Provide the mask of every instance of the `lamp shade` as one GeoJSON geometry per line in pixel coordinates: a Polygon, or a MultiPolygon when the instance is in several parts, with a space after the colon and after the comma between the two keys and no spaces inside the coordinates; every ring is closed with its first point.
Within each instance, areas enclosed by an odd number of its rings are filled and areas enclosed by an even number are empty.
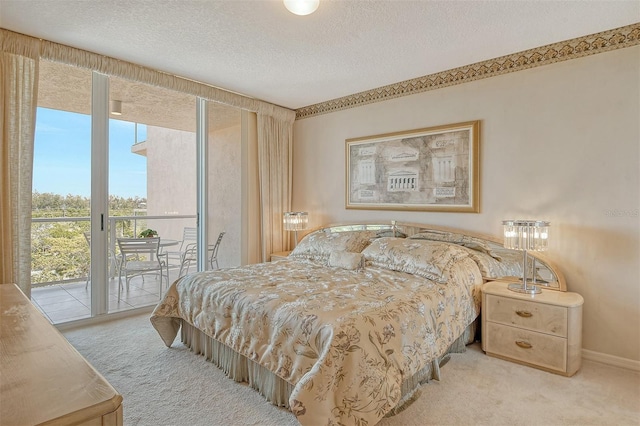
{"type": "Polygon", "coordinates": [[[292,13],[299,15],[308,15],[314,12],[318,8],[319,4],[319,0],[283,0],[285,7],[292,13]]]}
{"type": "Polygon", "coordinates": [[[525,220],[507,220],[503,221],[504,233],[504,247],[510,249],[519,250],[523,252],[522,272],[522,278],[521,283],[513,283],[508,285],[508,289],[515,292],[524,293],[534,295],[540,293],[541,289],[535,285],[536,279],[537,269],[535,265],[535,258],[533,258],[531,268],[529,268],[527,255],[527,251],[543,251],[548,248],[549,228],[550,223],[545,221],[525,220]],[[528,268],[532,271],[534,285],[530,286],[528,284],[527,272],[528,268]]]}
{"type": "Polygon", "coordinates": [[[303,230],[307,229],[308,223],[308,212],[285,212],[283,218],[284,229],[288,231],[296,231],[303,230]]]}
{"type": "Polygon", "coordinates": [[[550,223],[545,221],[525,220],[503,220],[504,234],[504,247],[510,249],[530,251],[544,251],[548,249],[549,229],[550,223]]]}

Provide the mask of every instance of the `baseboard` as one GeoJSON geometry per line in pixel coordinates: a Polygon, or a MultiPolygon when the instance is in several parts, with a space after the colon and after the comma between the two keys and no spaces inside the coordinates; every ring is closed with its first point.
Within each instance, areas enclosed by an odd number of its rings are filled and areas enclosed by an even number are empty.
{"type": "Polygon", "coordinates": [[[640,361],[631,360],[631,359],[624,358],[602,353],[584,349],[582,351],[582,356],[583,360],[595,361],[601,363],[612,366],[619,367],[627,369],[634,371],[640,371],[640,361]]]}

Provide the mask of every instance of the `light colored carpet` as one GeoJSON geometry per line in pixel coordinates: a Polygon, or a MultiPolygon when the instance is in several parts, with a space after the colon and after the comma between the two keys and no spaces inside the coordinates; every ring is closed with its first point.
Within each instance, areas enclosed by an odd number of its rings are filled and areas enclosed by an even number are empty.
{"type": "MultiPolygon", "coordinates": [[[[567,378],[486,356],[475,343],[465,353],[452,355],[451,359],[442,369],[442,380],[429,382],[421,388],[422,396],[402,413],[380,421],[379,426],[467,425],[640,425],[640,373],[587,361],[574,377],[567,378]]],[[[192,353],[177,340],[171,349],[166,348],[149,321],[149,314],[136,316],[70,330],[63,333],[74,346],[124,397],[124,425],[159,425],[170,426],[193,425],[262,425],[285,426],[298,424],[291,413],[268,403],[255,391],[226,377],[217,367],[192,353]]]]}

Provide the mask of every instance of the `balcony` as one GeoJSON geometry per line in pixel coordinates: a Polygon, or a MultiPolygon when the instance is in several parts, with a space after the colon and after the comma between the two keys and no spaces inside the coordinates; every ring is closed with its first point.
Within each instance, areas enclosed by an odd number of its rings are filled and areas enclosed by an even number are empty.
{"type": "MultiPolygon", "coordinates": [[[[91,284],[88,274],[90,266],[90,249],[84,234],[90,227],[90,217],[57,217],[53,218],[32,218],[32,302],[53,324],[88,318],[91,316],[91,284]]],[[[112,253],[116,253],[116,237],[132,237],[148,226],[158,230],[161,238],[167,238],[176,241],[182,239],[183,226],[195,226],[195,215],[170,215],[166,216],[124,216],[112,217],[108,219],[109,245],[112,253]]],[[[156,304],[160,300],[162,291],[166,291],[167,282],[163,282],[164,288],[160,289],[160,281],[157,275],[150,274],[131,278],[128,291],[125,284],[120,300],[118,300],[118,272],[115,266],[111,265],[108,282],[109,296],[108,312],[112,313],[156,304]]],[[[169,284],[178,278],[179,265],[172,265],[169,269],[169,284]]],[[[177,244],[169,250],[178,248],[177,244]]]]}
{"type": "MultiPolygon", "coordinates": [[[[90,308],[91,304],[91,293],[90,286],[86,287],[86,281],[80,281],[44,285],[32,288],[31,298],[34,305],[54,324],[88,318],[91,316],[90,308]]],[[[123,289],[121,300],[118,302],[118,277],[109,279],[109,313],[124,311],[156,304],[160,299],[159,279],[152,275],[132,278],[130,282],[129,290],[123,289]]],[[[178,270],[174,267],[170,272],[170,283],[178,277],[178,270]]],[[[164,282],[162,291],[166,291],[166,282],[164,282]]]]}

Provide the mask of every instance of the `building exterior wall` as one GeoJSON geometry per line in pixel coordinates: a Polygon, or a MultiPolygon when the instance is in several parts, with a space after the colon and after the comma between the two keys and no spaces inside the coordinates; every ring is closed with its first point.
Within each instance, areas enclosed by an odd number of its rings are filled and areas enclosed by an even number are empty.
{"type": "MultiPolygon", "coordinates": [[[[195,133],[164,128],[148,126],[147,131],[146,151],[147,161],[147,216],[177,215],[195,215],[197,206],[196,201],[197,196],[196,187],[196,142],[195,133]]],[[[196,219],[172,219],[170,220],[148,220],[148,227],[157,230],[162,238],[181,240],[184,226],[196,226],[196,219]]]]}
{"type": "MultiPolygon", "coordinates": [[[[147,216],[184,215],[196,215],[197,203],[196,174],[196,133],[148,126],[146,146],[147,166],[147,216]]],[[[241,252],[241,223],[240,219],[241,203],[241,166],[240,124],[236,126],[210,132],[209,136],[208,163],[208,205],[208,240],[210,244],[215,243],[219,233],[225,231],[218,258],[220,267],[240,266],[241,252]]],[[[160,236],[167,239],[182,240],[183,227],[196,227],[196,220],[194,219],[147,220],[147,226],[158,231],[160,236]]]]}

